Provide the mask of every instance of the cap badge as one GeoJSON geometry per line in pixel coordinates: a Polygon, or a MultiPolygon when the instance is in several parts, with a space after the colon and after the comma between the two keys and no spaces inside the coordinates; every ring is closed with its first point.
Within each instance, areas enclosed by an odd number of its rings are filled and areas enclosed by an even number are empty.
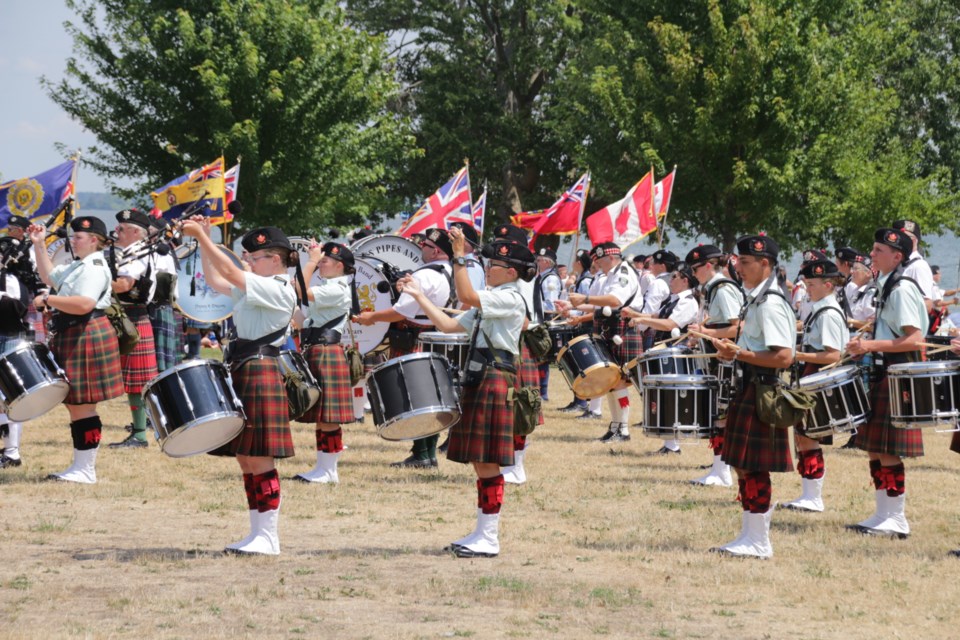
{"type": "Polygon", "coordinates": [[[763,241],[758,239],[754,241],[753,246],[754,251],[755,251],[759,252],[764,250],[765,245],[763,241]]]}
{"type": "Polygon", "coordinates": [[[256,238],[257,243],[263,245],[261,244],[266,244],[267,240],[267,236],[265,234],[261,233],[256,238]]]}
{"type": "Polygon", "coordinates": [[[888,242],[897,242],[899,238],[897,234],[892,232],[887,235],[887,238],[888,242]]]}
{"type": "Polygon", "coordinates": [[[504,256],[508,254],[509,253],[509,249],[507,245],[501,245],[498,250],[499,254],[504,256]]]}
{"type": "Polygon", "coordinates": [[[84,228],[89,228],[91,227],[91,223],[90,220],[84,220],[81,222],[81,226],[84,228]]]}

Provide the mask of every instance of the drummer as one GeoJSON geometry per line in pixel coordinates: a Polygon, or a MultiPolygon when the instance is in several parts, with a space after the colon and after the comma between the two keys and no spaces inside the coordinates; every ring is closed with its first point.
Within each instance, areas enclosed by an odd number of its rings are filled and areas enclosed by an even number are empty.
{"type": "MultiPolygon", "coordinates": [[[[573,281],[570,287],[570,293],[589,294],[590,287],[594,279],[594,274],[591,268],[592,264],[589,250],[581,249],[577,253],[573,266],[574,272],[568,279],[573,281]]],[[[588,411],[588,404],[586,400],[574,396],[573,400],[567,405],[558,410],[563,413],[577,413],[582,414],[588,411]]],[[[577,329],[577,335],[591,333],[587,325],[580,325],[577,329]]],[[[581,315],[583,312],[576,311],[575,315],[581,315]]]]}
{"type": "MultiPolygon", "coordinates": [[[[605,276],[599,295],[571,293],[568,301],[558,300],[556,304],[570,324],[577,325],[593,321],[595,329],[608,344],[612,354],[620,364],[626,364],[643,354],[642,337],[638,329],[629,325],[629,318],[622,311],[638,298],[639,286],[638,277],[635,270],[623,262],[620,247],[611,241],[593,246],[591,257],[605,276]],[[570,314],[574,310],[584,311],[585,315],[575,316],[570,314]]],[[[628,379],[622,378],[606,396],[611,413],[611,420],[606,433],[598,441],[605,443],[616,443],[629,441],[630,411],[629,388],[631,384],[628,379]]]]}
{"type": "Polygon", "coordinates": [[[737,267],[747,293],[747,303],[741,313],[742,321],[737,342],[713,339],[719,357],[725,360],[739,360],[743,371],[743,379],[739,390],[732,397],[728,411],[722,458],[737,471],[740,498],[743,510],[741,535],[733,541],[712,550],[735,556],[770,558],[773,552],[769,537],[772,489],[770,472],[788,472],[792,465],[787,429],[774,429],[756,416],[757,386],[758,382],[775,383],[782,371],[793,365],[796,340],[795,316],[789,302],[780,292],[775,271],[780,246],[768,235],[742,236],[737,242],[739,256],[737,267]]]}
{"type": "MultiPolygon", "coordinates": [[[[534,281],[534,295],[533,302],[534,322],[540,325],[556,317],[556,302],[560,297],[563,290],[563,282],[557,271],[557,256],[555,250],[544,246],[537,251],[536,258],[538,273],[534,281]]],[[[539,385],[542,402],[548,402],[550,362],[539,363],[539,385]]]]}
{"type": "MultiPolygon", "coordinates": [[[[452,273],[450,261],[452,250],[448,232],[441,229],[432,228],[425,231],[426,236],[420,245],[423,265],[411,274],[417,281],[421,289],[434,305],[440,307],[448,306],[452,301],[452,273]]],[[[414,352],[419,333],[432,327],[431,321],[423,312],[419,304],[409,295],[401,293],[392,308],[375,311],[364,311],[355,317],[354,321],[365,326],[370,326],[378,322],[391,322],[391,327],[387,334],[390,341],[391,359],[414,352]]],[[[413,440],[411,455],[403,461],[392,463],[392,467],[409,468],[437,468],[436,450],[439,435],[413,440]]]]}
{"type": "Polygon", "coordinates": [[[146,427],[146,415],[141,394],[143,387],[158,374],[153,328],[148,315],[147,306],[151,299],[156,285],[154,267],[147,256],[136,258],[125,258],[123,250],[145,241],[152,226],[149,216],[135,208],[117,212],[116,240],[108,256],[108,263],[114,275],[112,289],[127,316],[136,326],[139,338],[132,352],[120,356],[125,390],[132,416],[132,426],[130,435],[122,441],[108,445],[111,449],[147,448],[146,427]]]}
{"type": "Polygon", "coordinates": [[[872,416],[869,422],[858,430],[856,445],[869,453],[871,475],[875,488],[876,509],[873,515],[850,528],[861,533],[900,538],[909,537],[910,529],[905,514],[905,476],[904,457],[918,457],[924,455],[921,429],[903,429],[892,426],[889,408],[890,402],[887,369],[890,365],[919,361],[921,357],[921,344],[927,331],[928,315],[922,291],[916,283],[904,276],[904,265],[913,250],[913,241],[902,231],[892,228],[877,229],[871,257],[874,266],[880,273],[878,280],[879,293],[872,340],[861,336],[851,340],[846,350],[855,356],[873,352],[877,381],[870,390],[872,416]]]}
{"type": "Polygon", "coordinates": [[[73,232],[70,243],[77,260],[69,264],[54,267],[45,249],[46,228],[42,225],[33,224],[27,229],[35,250],[39,275],[46,285],[57,290],[57,294],[46,294],[35,301],[39,309],[46,308],[52,312],[50,348],[57,362],[63,367],[70,382],[70,390],[64,402],[70,417],[70,426],[73,443],[73,462],[66,471],[49,475],[50,479],[89,484],[97,482],[95,467],[103,423],[97,413],[97,403],[123,395],[123,384],[116,332],[103,311],[111,304],[111,274],[102,250],[107,241],[106,225],[96,217],[77,217],[69,224],[73,232]]]}
{"type": "Polygon", "coordinates": [[[318,285],[308,287],[306,297],[309,302],[303,328],[300,333],[300,348],[321,388],[321,398],[316,407],[299,418],[297,422],[312,422],[316,424],[316,441],[317,461],[315,467],[309,471],[293,476],[298,480],[315,483],[339,483],[338,461],[344,448],[342,424],[354,422],[352,391],[350,372],[341,339],[349,321],[353,296],[350,275],[355,273],[354,256],[346,246],[331,241],[321,245],[313,242],[309,249],[309,258],[303,270],[304,281],[309,283],[316,269],[322,279],[318,285]]]}
{"type": "MultiPolygon", "coordinates": [[[[850,338],[843,311],[836,297],[837,290],[843,286],[844,277],[835,264],[825,260],[817,260],[803,264],[801,272],[807,283],[808,293],[813,304],[811,314],[804,323],[802,348],[796,355],[797,362],[802,365],[801,377],[814,374],[824,366],[839,362],[843,351],[850,338]]],[[[797,470],[801,477],[802,496],[784,504],[785,508],[803,511],[820,512],[824,510],[822,496],[825,468],[822,445],[833,445],[832,434],[816,439],[804,434],[802,423],[794,426],[795,448],[798,457],[797,470]]]]}
{"type": "MultiPolygon", "coordinates": [[[[656,343],[679,337],[689,324],[696,320],[699,309],[699,305],[694,288],[698,282],[691,268],[685,263],[678,263],[673,271],[669,285],[671,294],[661,305],[659,312],[654,316],[647,314],[636,315],[630,320],[630,324],[635,327],[641,325],[648,327],[654,331],[654,342],[656,343]]],[[[680,453],[680,442],[675,439],[664,439],[662,448],[672,452],[680,453]]]]}
{"type": "MultiPolygon", "coordinates": [[[[1,269],[0,274],[0,353],[6,352],[7,347],[23,340],[28,340],[32,332],[28,316],[28,308],[31,304],[33,296],[31,291],[16,275],[20,270],[1,269]]],[[[3,440],[3,444],[0,448],[0,469],[20,467],[22,463],[19,446],[22,432],[22,423],[8,420],[6,413],[0,413],[0,436],[3,440]]],[[[22,247],[7,246],[12,240],[0,239],[0,246],[4,255],[19,254],[19,259],[29,261],[27,253],[22,247]]],[[[15,215],[11,219],[26,219],[15,215]]]]}
{"type": "MultiPolygon", "coordinates": [[[[700,245],[689,252],[685,258],[699,284],[701,290],[703,317],[688,326],[688,330],[703,334],[710,338],[727,339],[736,339],[741,308],[745,302],[745,297],[739,283],[724,276],[722,265],[726,262],[723,251],[714,245],[700,245]]],[[[723,425],[726,421],[726,415],[717,417],[717,427],[709,442],[713,452],[713,462],[708,474],[692,481],[696,484],[728,487],[732,485],[731,468],[722,460],[723,436],[723,425]]],[[[715,375],[718,370],[716,360],[711,358],[709,371],[715,375]]]]}
{"type": "Polygon", "coordinates": [[[238,437],[210,454],[236,457],[243,475],[252,532],[241,541],[227,545],[225,551],[241,554],[278,555],[280,551],[278,525],[281,491],[274,459],[294,456],[294,448],[290,429],[287,400],[278,361],[279,345],[284,343],[296,305],[296,293],[290,284],[287,269],[291,260],[292,247],[283,232],[275,227],[262,227],[248,232],[241,240],[249,272],[237,266],[210,239],[210,218],[196,216],[183,223],[183,234],[197,239],[207,285],[218,292],[232,296],[236,336],[231,341],[225,360],[231,370],[232,384],[243,405],[246,416],[246,425],[238,437]]]}
{"type": "Polygon", "coordinates": [[[164,219],[151,217],[150,240],[159,242],[157,250],[150,254],[149,258],[153,267],[156,284],[153,295],[147,306],[149,318],[153,328],[158,372],[163,372],[177,365],[183,357],[182,328],[182,317],[173,307],[173,301],[177,288],[177,267],[174,249],[167,241],[158,237],[166,232],[167,224],[164,219]]]}
{"type": "Polygon", "coordinates": [[[465,269],[457,261],[464,253],[464,242],[461,230],[452,229],[450,233],[453,248],[455,281],[458,298],[470,304],[471,309],[456,318],[447,317],[422,291],[418,282],[409,276],[399,281],[403,291],[415,299],[439,330],[449,333],[461,332],[475,335],[477,348],[471,351],[485,366],[485,373],[477,380],[465,379],[461,421],[452,426],[448,460],[472,464],[477,475],[478,508],[476,529],[472,533],[451,544],[449,548],[458,558],[495,557],[499,552],[499,523],[504,494],[504,481],[500,468],[514,463],[513,436],[513,392],[517,386],[518,345],[524,318],[524,306],[516,284],[521,273],[532,279],[534,271],[534,257],[526,246],[497,239],[485,249],[487,291],[475,292],[465,269]],[[476,331],[478,313],[480,326],[476,331]]]}
{"type": "MultiPolygon", "coordinates": [[[[673,273],[679,260],[675,254],[667,250],[660,249],[649,257],[649,269],[650,279],[645,291],[643,291],[642,296],[634,301],[634,309],[640,313],[647,314],[651,317],[656,317],[665,301],[671,296],[670,285],[673,273]]],[[[653,335],[655,330],[650,327],[640,327],[644,334],[643,341],[643,350],[649,350],[655,341],[653,335]]]]}

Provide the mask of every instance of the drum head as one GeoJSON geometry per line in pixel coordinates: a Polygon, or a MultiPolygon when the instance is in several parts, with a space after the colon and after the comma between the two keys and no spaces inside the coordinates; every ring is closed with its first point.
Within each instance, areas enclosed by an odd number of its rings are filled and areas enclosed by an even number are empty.
{"type": "Polygon", "coordinates": [[[364,237],[351,245],[351,251],[359,258],[375,258],[383,261],[400,270],[415,270],[423,265],[421,248],[414,242],[401,236],[389,235],[375,235],[364,237]]]}
{"type": "MultiPolygon", "coordinates": [[[[379,291],[389,288],[389,284],[379,268],[380,262],[376,260],[355,259],[355,270],[354,281],[356,288],[360,311],[379,311],[389,309],[392,305],[389,291],[379,291]]],[[[390,324],[386,322],[377,323],[371,326],[364,326],[357,323],[351,322],[352,334],[356,341],[361,354],[366,354],[375,350],[383,344],[390,324]]],[[[341,343],[347,346],[352,345],[351,330],[345,330],[341,337],[341,343]]]]}
{"type": "Polygon", "coordinates": [[[469,344],[470,340],[470,336],[465,333],[457,333],[449,334],[442,332],[429,331],[420,333],[418,339],[421,342],[431,344],[469,344]]]}
{"type": "Polygon", "coordinates": [[[7,412],[8,419],[14,422],[25,422],[43,415],[62,403],[68,394],[70,388],[69,383],[64,380],[58,380],[39,385],[32,389],[27,390],[26,394],[14,400],[7,405],[7,412]]]}
{"type": "Polygon", "coordinates": [[[852,378],[859,375],[858,367],[850,365],[846,365],[839,368],[818,372],[802,377],[799,381],[799,387],[803,389],[815,389],[832,386],[836,384],[852,378]]]}
{"type": "MultiPolygon", "coordinates": [[[[310,239],[296,236],[288,237],[288,239],[291,245],[298,253],[301,269],[302,271],[309,260],[309,249],[312,241],[310,239]]],[[[323,281],[319,274],[319,269],[315,269],[310,281],[307,285],[308,287],[317,286],[323,281]]],[[[290,267],[287,274],[291,277],[291,282],[295,282],[295,277],[296,271],[295,267],[290,267]]]]}
{"type": "MultiPolygon", "coordinates": [[[[194,320],[211,323],[222,321],[232,315],[233,303],[229,295],[219,293],[207,285],[203,271],[202,263],[196,245],[183,245],[175,250],[179,261],[177,273],[177,296],[174,304],[184,316],[194,320]]],[[[233,251],[223,246],[217,246],[238,268],[243,268],[242,262],[233,251]]]]}
{"type": "Polygon", "coordinates": [[[209,452],[232,440],[244,428],[244,418],[233,415],[225,415],[212,419],[208,418],[202,423],[185,425],[170,433],[160,444],[161,451],[171,457],[178,458],[191,456],[209,452]]]}
{"type": "Polygon", "coordinates": [[[927,362],[918,362],[897,364],[888,366],[888,375],[898,377],[954,375],[960,370],[960,361],[929,361],[927,362]]]}
{"type": "Polygon", "coordinates": [[[47,247],[47,253],[51,260],[54,266],[62,266],[70,264],[74,259],[70,251],[68,244],[69,240],[66,238],[58,238],[47,247]]]}

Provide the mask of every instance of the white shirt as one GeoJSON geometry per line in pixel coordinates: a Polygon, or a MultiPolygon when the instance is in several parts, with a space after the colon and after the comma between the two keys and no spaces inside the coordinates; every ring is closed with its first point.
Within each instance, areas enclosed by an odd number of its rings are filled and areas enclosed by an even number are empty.
{"type": "Polygon", "coordinates": [[[678,327],[682,329],[695,320],[699,309],[699,305],[694,295],[694,291],[689,289],[675,295],[671,295],[671,298],[677,298],[679,302],[667,318],[676,323],[678,327]]]}
{"type": "MultiPolygon", "coordinates": [[[[413,279],[419,284],[422,291],[433,304],[439,307],[445,307],[450,298],[450,283],[447,276],[433,269],[427,269],[422,267],[412,273],[413,279]]],[[[433,326],[417,302],[408,294],[402,293],[392,308],[412,323],[422,326],[433,326]],[[419,319],[414,318],[419,315],[419,319]]],[[[445,260],[432,261],[424,266],[439,265],[443,268],[444,272],[452,277],[452,268],[449,262],[445,260]]]]}
{"type": "Polygon", "coordinates": [[[734,322],[738,320],[743,303],[743,297],[738,287],[730,282],[716,286],[717,281],[728,280],[720,273],[716,273],[703,287],[704,293],[713,286],[711,302],[706,310],[709,323],[734,322]]]}
{"type": "MultiPolygon", "coordinates": [[[[902,282],[891,293],[878,317],[874,335],[877,340],[893,339],[904,335],[904,327],[918,327],[923,335],[927,333],[929,326],[929,320],[924,302],[918,289],[909,282],[902,282]]],[[[883,284],[889,279],[891,274],[882,275],[878,280],[878,286],[882,292],[883,284]]]]}
{"type": "Polygon", "coordinates": [[[623,306],[633,297],[634,301],[640,298],[639,293],[639,284],[636,271],[626,264],[621,262],[609,272],[603,281],[602,288],[599,295],[603,296],[608,295],[614,295],[619,302],[618,308],[623,306]]]}
{"type": "Polygon", "coordinates": [[[657,315],[663,302],[668,299],[670,295],[669,280],[672,274],[668,272],[655,277],[651,282],[646,293],[642,300],[641,312],[657,315]]]}
{"type": "Polygon", "coordinates": [[[925,299],[933,300],[933,287],[934,283],[933,278],[932,271],[929,265],[919,252],[915,251],[910,255],[909,260],[915,261],[904,267],[903,276],[911,278],[919,285],[925,299]]]}
{"type": "Polygon", "coordinates": [[[853,319],[860,321],[866,321],[873,318],[875,311],[875,303],[877,292],[876,284],[871,281],[863,286],[858,288],[856,292],[849,300],[853,319]]]}
{"type": "Polygon", "coordinates": [[[112,291],[111,287],[112,275],[102,251],[96,251],[81,260],[76,260],[68,264],[54,267],[50,273],[50,278],[59,295],[69,296],[74,295],[82,296],[96,300],[95,309],[105,309],[110,306],[112,291]]]}

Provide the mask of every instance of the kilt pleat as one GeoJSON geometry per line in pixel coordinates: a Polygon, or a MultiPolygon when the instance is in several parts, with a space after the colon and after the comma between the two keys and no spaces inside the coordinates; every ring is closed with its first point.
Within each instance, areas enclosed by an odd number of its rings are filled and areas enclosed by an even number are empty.
{"type": "MultiPolygon", "coordinates": [[[[537,364],[524,340],[521,337],[520,344],[520,358],[519,385],[522,387],[530,387],[539,388],[540,383],[539,378],[539,370],[537,364]]],[[[538,415],[538,425],[544,424],[544,418],[541,404],[541,409],[538,415]]]]}
{"type": "Polygon", "coordinates": [[[919,457],[924,455],[922,433],[922,429],[903,429],[894,427],[891,422],[890,409],[889,378],[885,375],[871,387],[870,394],[872,414],[868,423],[858,429],[855,442],[859,448],[869,453],[894,455],[904,457],[919,457]]]}
{"type": "Polygon", "coordinates": [[[743,392],[734,397],[730,402],[724,434],[724,444],[721,456],[723,461],[735,468],[751,471],[786,472],[791,471],[793,467],[790,446],[789,430],[774,428],[760,421],[756,413],[756,386],[751,382],[743,392]]]}
{"type": "Polygon", "coordinates": [[[139,335],[139,339],[133,350],[128,354],[120,356],[125,394],[139,394],[147,383],[158,375],[158,369],[153,334],[153,328],[148,315],[142,315],[134,321],[139,335]]]}
{"type": "Polygon", "coordinates": [[[332,424],[342,424],[354,421],[353,398],[349,367],[342,345],[309,345],[303,354],[322,391],[321,400],[310,410],[295,422],[315,424],[325,423],[332,424]]]}
{"type": "Polygon", "coordinates": [[[117,336],[107,317],[103,316],[53,334],[49,345],[57,361],[64,369],[70,382],[70,390],[64,402],[69,405],[92,404],[122,396],[124,392],[117,336]]]}
{"type": "Polygon", "coordinates": [[[508,389],[516,388],[517,376],[489,367],[480,386],[464,389],[462,395],[462,413],[460,422],[451,427],[447,455],[448,460],[464,463],[477,462],[495,463],[501,466],[514,465],[513,424],[513,401],[508,399],[508,389]]]}
{"type": "Polygon", "coordinates": [[[629,326],[627,319],[621,319],[619,327],[619,334],[623,341],[621,345],[615,345],[611,340],[610,345],[612,354],[619,364],[624,365],[634,359],[638,358],[644,353],[643,344],[643,332],[637,327],[633,327],[629,326]]]}
{"type": "Polygon", "coordinates": [[[289,409],[278,360],[270,357],[251,359],[231,372],[233,387],[243,405],[247,420],[243,429],[235,439],[210,453],[219,456],[249,456],[283,458],[294,456],[294,449],[289,422],[289,409]]]}
{"type": "Polygon", "coordinates": [[[183,353],[181,319],[171,305],[149,305],[148,309],[150,321],[153,328],[157,367],[158,371],[162,372],[179,364],[183,353]]]}

